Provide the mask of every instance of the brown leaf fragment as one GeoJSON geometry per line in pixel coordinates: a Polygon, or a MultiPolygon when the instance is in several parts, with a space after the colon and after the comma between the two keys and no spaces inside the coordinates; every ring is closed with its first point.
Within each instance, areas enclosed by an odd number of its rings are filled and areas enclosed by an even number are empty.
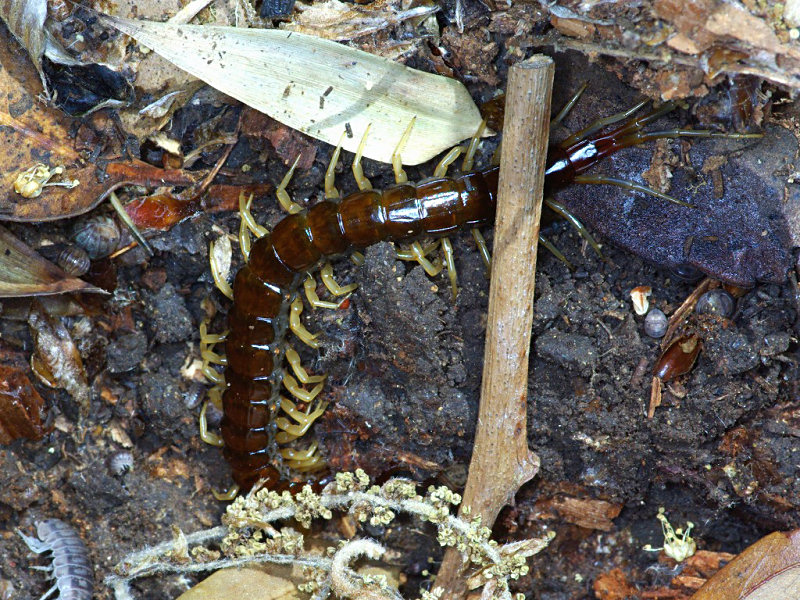
{"type": "Polygon", "coordinates": [[[636,596],[636,589],[629,583],[625,574],[621,569],[615,568],[608,572],[600,574],[594,582],[593,587],[596,599],[603,600],[623,600],[636,596]]]}
{"type": "Polygon", "coordinates": [[[46,39],[44,25],[47,15],[47,0],[4,0],[0,5],[0,17],[6,24],[11,32],[19,42],[27,51],[40,76],[42,82],[46,83],[42,68],[42,58],[44,51],[46,39]]]}
{"type": "Polygon", "coordinates": [[[44,401],[23,370],[12,366],[0,365],[0,444],[8,444],[17,439],[22,438],[33,440],[41,439],[43,435],[52,429],[45,424],[46,410],[44,401]]]}
{"type": "Polygon", "coordinates": [[[800,594],[800,529],[787,532],[774,532],[761,539],[743,551],[732,561],[720,570],[699,590],[692,596],[692,600],[725,600],[735,598],[741,600],[766,600],[772,598],[797,598],[800,594]]]}
{"type": "Polygon", "coordinates": [[[79,279],[70,276],[61,269],[40,256],[5,228],[0,225],[0,297],[14,297],[48,295],[70,292],[91,292],[104,293],[103,291],[79,279]]]}
{"type": "Polygon", "coordinates": [[[603,531],[611,531],[614,527],[613,519],[617,517],[622,509],[621,505],[599,500],[564,496],[552,499],[552,505],[558,512],[564,521],[589,529],[595,529],[603,531]]]}
{"type": "Polygon", "coordinates": [[[31,358],[31,365],[35,373],[47,385],[66,390],[78,404],[82,416],[88,415],[90,404],[90,388],[80,355],[69,332],[60,320],[51,317],[38,301],[32,303],[28,321],[34,341],[35,351],[31,358]]]}

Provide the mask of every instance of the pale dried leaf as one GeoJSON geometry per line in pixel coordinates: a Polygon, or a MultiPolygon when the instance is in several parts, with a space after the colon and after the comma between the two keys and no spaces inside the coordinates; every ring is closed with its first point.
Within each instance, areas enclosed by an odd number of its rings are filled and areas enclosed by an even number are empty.
{"type": "Polygon", "coordinates": [[[42,58],[44,51],[46,38],[44,25],[47,15],[47,0],[3,0],[0,4],[0,16],[6,24],[11,32],[27,51],[39,74],[43,84],[46,90],[45,78],[42,69],[42,58]]]}
{"type": "Polygon", "coordinates": [[[66,390],[78,404],[82,416],[88,415],[90,404],[90,389],[80,355],[69,332],[61,321],[48,315],[39,302],[33,302],[28,321],[34,341],[35,352],[31,359],[33,370],[45,383],[66,390]]]}
{"type": "Polygon", "coordinates": [[[480,123],[480,114],[466,89],[460,82],[420,71],[329,41],[292,32],[209,26],[182,25],[106,17],[111,24],[180,67],[221,91],[295,129],[334,145],[338,143],[344,131],[343,148],[355,151],[366,128],[371,124],[364,155],[388,163],[401,135],[415,116],[416,122],[402,156],[404,164],[420,164],[475,133],[480,123]]]}
{"type": "Polygon", "coordinates": [[[0,226],[0,297],[13,297],[47,295],[78,291],[104,293],[105,292],[79,279],[69,276],[61,269],[40,256],[5,228],[0,226]]]}
{"type": "Polygon", "coordinates": [[[439,7],[435,5],[425,6],[417,6],[404,10],[396,7],[393,0],[378,0],[366,5],[341,2],[340,0],[327,0],[323,2],[315,2],[308,6],[297,4],[299,12],[290,23],[282,25],[281,29],[293,31],[331,40],[344,41],[355,39],[394,26],[408,19],[428,16],[438,11],[439,7]]]}
{"type": "Polygon", "coordinates": [[[289,579],[279,577],[255,568],[248,568],[236,569],[232,568],[218,571],[180,596],[177,600],[298,600],[302,598],[307,598],[307,594],[301,594],[296,588],[294,582],[289,579]]]}

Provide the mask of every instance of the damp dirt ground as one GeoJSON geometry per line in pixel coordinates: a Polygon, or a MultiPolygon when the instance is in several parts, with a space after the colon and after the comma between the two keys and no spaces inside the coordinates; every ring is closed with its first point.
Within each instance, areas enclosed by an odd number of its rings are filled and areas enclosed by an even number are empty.
{"type": "MultiPolygon", "coordinates": [[[[662,506],[676,527],[692,520],[699,548],[736,553],[769,532],[800,527],[798,316],[797,291],[790,282],[755,285],[738,301],[732,318],[709,325],[695,369],[664,387],[664,401],[649,420],[650,372],[659,355],[659,342],[643,333],[643,318],[633,314],[629,293],[634,286],[652,286],[651,304],[671,314],[697,285],[617,247],[601,237],[603,260],[567,225],[555,221],[544,230],[575,267],[573,271],[544,250],[539,253],[528,393],[528,442],[541,459],[541,471],[500,515],[494,531],[499,539],[520,539],[556,531],[554,543],[531,561],[531,573],[515,584],[529,598],[553,600],[594,598],[593,581],[618,566],[640,591],[665,586],[676,571],[641,548],[663,542],[655,515],[662,506]],[[566,500],[604,501],[614,520],[582,521],[564,507],[566,500]]],[[[79,425],[77,408],[65,392],[43,389],[56,429],[42,440],[0,447],[0,578],[13,585],[17,600],[37,599],[49,586],[42,572],[30,570],[46,561],[30,555],[15,530],[31,531],[33,522],[53,516],[73,523],[88,545],[98,582],[97,598],[112,597],[101,581],[125,554],[171,537],[174,526],[188,532],[217,525],[224,508],[210,493],[229,484],[228,469],[219,450],[200,441],[196,424],[206,387],[197,376],[198,326],[213,306],[212,331],[222,330],[230,303],[215,290],[208,268],[208,244],[222,234],[238,232],[238,216],[200,214],[153,238],[153,258],[135,250],[117,259],[117,291],[83,316],[66,318],[84,357],[93,392],[91,414],[79,425]]],[[[418,265],[397,260],[390,244],[369,247],[362,267],[341,259],[334,267],[339,282],[360,284],[344,309],[305,311],[308,329],[322,332],[323,346],[315,352],[295,344],[310,371],[330,374],[324,391],[330,405],[313,432],[333,469],[365,468],[371,475],[397,474],[458,488],[464,484],[477,417],[488,294],[486,272],[470,234],[454,236],[460,291],[454,304],[445,275],[429,278],[418,265]]],[[[597,97],[616,97],[611,113],[637,94],[599,67],[571,57],[568,77],[557,76],[555,106],[575,89],[574,83],[596,77],[613,84],[588,90],[588,101],[565,122],[572,129],[593,120],[597,97]]],[[[369,530],[369,535],[386,536],[400,552],[399,564],[414,585],[441,558],[435,546],[412,525],[391,531],[369,530]]],[[[313,168],[297,177],[290,189],[295,198],[316,202],[331,149],[321,144],[313,168]]],[[[133,590],[139,598],[174,598],[196,579],[164,577],[138,582],[133,590]]],[[[30,352],[31,340],[26,323],[3,317],[0,335],[21,353],[30,352]]],[[[69,223],[37,227],[14,226],[12,230],[35,248],[40,237],[63,238],[69,223]]],[[[273,198],[257,198],[254,210],[262,224],[273,225],[281,216],[273,198]]],[[[621,210],[607,218],[624,220],[624,204],[660,201],[614,189],[621,210]]],[[[245,139],[231,154],[231,169],[259,157],[245,139]]],[[[278,183],[286,167],[273,156],[263,167],[265,180],[278,183]]],[[[591,202],[595,188],[565,189],[570,202],[591,202]]],[[[368,162],[367,174],[385,186],[391,177],[385,166],[368,162]]],[[[784,146],[771,151],[794,159],[795,141],[783,132],[784,146]]],[[[353,190],[346,157],[338,180],[346,192],[353,190]]],[[[648,164],[653,145],[630,151],[648,164]]],[[[408,171],[413,179],[432,172],[428,166],[408,171]]],[[[13,316],[14,303],[3,303],[5,316],[13,316]]],[[[212,429],[221,416],[210,411],[212,429]]],[[[234,269],[241,262],[234,244],[234,269]]],[[[494,146],[487,141],[483,161],[494,146]]]]}

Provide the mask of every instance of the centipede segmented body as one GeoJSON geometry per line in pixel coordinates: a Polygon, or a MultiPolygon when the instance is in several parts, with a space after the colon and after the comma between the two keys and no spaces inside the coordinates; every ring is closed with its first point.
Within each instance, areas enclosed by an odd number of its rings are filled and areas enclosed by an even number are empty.
{"type": "MultiPolygon", "coordinates": [[[[339,157],[336,149],[326,176],[326,199],[306,210],[291,202],[285,191],[293,167],[278,189],[279,200],[291,212],[269,232],[254,223],[248,204],[240,203],[243,224],[239,237],[248,262],[236,275],[232,290],[234,302],[228,316],[228,336],[211,336],[201,326],[204,371],[219,384],[209,398],[223,409],[220,440],[208,432],[201,415],[201,431],[205,440],[222,445],[237,487],[247,490],[261,479],[269,489],[297,491],[307,482],[318,481],[314,476],[300,483],[290,480],[291,474],[319,472],[325,465],[315,443],[303,451],[287,445],[303,435],[325,408],[325,403],[316,401],[324,376],[309,377],[299,364],[299,355],[286,344],[287,329],[292,329],[301,340],[316,348],[316,340],[298,321],[303,305],[298,292],[305,279],[308,300],[321,305],[307,274],[323,264],[322,279],[336,296],[350,291],[354,286],[342,288],[332,280],[328,261],[366,248],[381,241],[413,242],[411,251],[397,254],[403,259],[418,260],[430,274],[432,265],[417,240],[424,237],[441,238],[455,293],[451,248],[446,236],[458,230],[491,224],[494,218],[499,169],[470,170],[479,132],[468,150],[463,174],[446,177],[447,167],[460,153],[452,150],[438,165],[433,177],[417,183],[407,182],[399,158],[404,141],[399,142],[393,163],[397,184],[384,190],[374,190],[360,169],[360,151],[353,162],[353,171],[360,190],[340,199],[333,183],[333,169],[339,157]],[[312,391],[305,390],[284,368],[285,357],[302,383],[316,385],[312,391]],[[282,394],[282,387],[307,405],[305,412],[282,394]],[[225,340],[226,358],[212,352],[212,344],[225,340]],[[245,226],[260,236],[251,248],[245,226]],[[224,379],[210,365],[225,365],[224,379]]],[[[643,128],[674,108],[670,103],[632,120],[628,118],[646,104],[642,102],[631,109],[595,123],[550,149],[546,174],[546,194],[573,183],[611,184],[642,192],[682,205],[689,205],[641,185],[607,177],[582,175],[588,168],[622,148],[659,138],[727,136],[703,130],[680,129],[647,133],[643,128]],[[596,132],[620,120],[625,122],[608,132],[596,132]]],[[[545,202],[558,213],[566,216],[597,249],[588,232],[559,204],[547,196],[545,202]]],[[[230,296],[231,290],[218,274],[212,257],[212,268],[219,287],[230,296]]]]}

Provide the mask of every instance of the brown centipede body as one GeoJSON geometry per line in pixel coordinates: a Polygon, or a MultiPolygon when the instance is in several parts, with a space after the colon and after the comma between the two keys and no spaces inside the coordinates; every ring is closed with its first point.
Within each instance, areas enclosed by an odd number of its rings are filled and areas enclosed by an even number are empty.
{"type": "MultiPolygon", "coordinates": [[[[201,351],[206,375],[216,383],[208,399],[223,410],[221,437],[207,431],[204,406],[201,416],[201,436],[207,441],[221,446],[238,488],[247,490],[260,480],[269,488],[297,491],[306,481],[293,482],[292,475],[319,473],[326,465],[315,442],[301,450],[295,443],[324,411],[327,403],[319,398],[325,376],[309,376],[302,367],[298,353],[286,342],[288,329],[309,346],[318,347],[318,342],[299,320],[304,305],[298,292],[302,286],[311,305],[333,307],[338,304],[318,300],[315,283],[308,274],[322,265],[321,276],[327,288],[337,297],[350,293],[355,286],[339,286],[332,277],[330,260],[356,252],[382,241],[412,242],[410,250],[397,255],[404,259],[419,261],[430,275],[442,269],[426,257],[431,247],[423,248],[417,240],[423,237],[440,238],[454,294],[456,290],[451,246],[447,236],[461,229],[472,228],[482,254],[489,256],[476,227],[490,224],[494,218],[498,167],[471,170],[475,149],[482,132],[477,132],[467,150],[461,175],[446,176],[447,169],[463,149],[455,148],[442,159],[431,178],[416,183],[408,182],[399,158],[413,121],[396,148],[393,161],[396,184],[384,190],[374,190],[362,171],[360,150],[353,161],[353,172],[360,190],[341,199],[332,181],[340,150],[335,151],[325,178],[325,200],[305,210],[291,201],[286,190],[294,165],[278,188],[277,197],[289,213],[269,232],[256,223],[244,198],[239,201],[242,220],[239,239],[247,264],[237,272],[232,288],[223,278],[211,252],[212,273],[219,288],[235,301],[228,315],[228,334],[211,336],[201,324],[201,351]],[[225,357],[215,352],[214,344],[225,341],[225,357]],[[213,365],[225,366],[224,377],[213,365]],[[251,246],[250,233],[259,237],[251,246]],[[284,368],[284,358],[294,372],[284,368]]],[[[572,183],[610,184],[641,192],[688,207],[685,203],[636,183],[594,175],[583,175],[584,171],[620,149],[658,138],[728,136],[703,130],[679,129],[647,133],[644,128],[675,107],[668,103],[637,118],[631,116],[645,105],[644,101],[628,110],[590,125],[549,150],[546,181],[547,205],[569,220],[599,253],[599,248],[584,227],[550,196],[554,191],[572,183]]],[[[576,100],[579,93],[555,119],[559,121],[576,100]]]]}

